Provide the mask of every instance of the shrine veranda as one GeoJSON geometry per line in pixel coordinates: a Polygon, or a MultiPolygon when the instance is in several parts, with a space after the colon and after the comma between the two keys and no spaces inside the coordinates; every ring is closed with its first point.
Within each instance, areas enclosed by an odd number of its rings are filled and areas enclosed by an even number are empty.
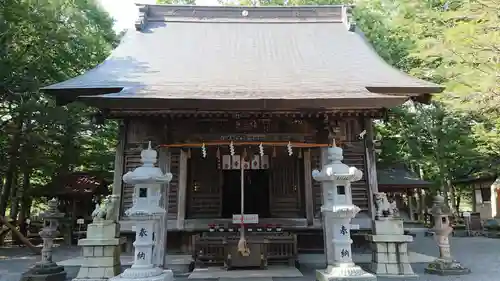
{"type": "MultiPolygon", "coordinates": [[[[120,222],[122,235],[133,237],[135,222],[122,214],[132,206],[133,187],[122,182],[122,176],[140,165],[140,153],[150,140],[159,154],[157,166],[173,174],[173,179],[162,191],[161,205],[168,210],[164,226],[168,229],[166,251],[193,254],[197,248],[213,245],[237,235],[238,226],[233,223],[233,215],[246,214],[257,215],[259,221],[245,226],[260,239],[258,233],[275,233],[276,250],[267,249],[277,261],[292,263],[299,251],[323,251],[321,207],[323,203],[321,184],[312,179],[312,170],[321,168],[325,162],[325,148],[334,143],[344,149],[344,163],[364,171],[363,179],[352,183],[352,202],[361,209],[352,223],[354,231],[370,230],[374,212],[372,194],[378,191],[374,147],[373,120],[387,117],[388,110],[409,100],[427,102],[431,94],[444,90],[440,86],[408,76],[385,63],[366,42],[351,18],[351,7],[342,5],[313,7],[214,7],[158,5],[140,5],[136,29],[127,31],[122,42],[104,62],[91,71],[69,80],[43,88],[44,92],[55,97],[62,104],[79,100],[100,110],[95,120],[118,119],[120,124],[115,161],[113,193],[120,196],[120,222]],[[202,237],[211,232],[209,240],[202,237]]],[[[207,261],[220,259],[210,256],[207,261]]]]}

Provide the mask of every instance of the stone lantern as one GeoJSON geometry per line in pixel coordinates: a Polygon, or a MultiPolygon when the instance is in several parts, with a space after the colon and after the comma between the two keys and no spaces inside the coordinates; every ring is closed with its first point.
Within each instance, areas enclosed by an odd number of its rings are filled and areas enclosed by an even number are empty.
{"type": "Polygon", "coordinates": [[[157,223],[164,217],[166,210],[160,206],[161,190],[161,186],[170,182],[172,178],[172,173],[163,174],[160,168],[154,166],[157,160],[157,152],[151,148],[151,143],[149,143],[148,149],[141,151],[141,161],[143,165],[128,173],[123,176],[123,181],[128,184],[134,185],[133,206],[124,213],[136,222],[135,229],[136,234],[134,257],[134,261],[131,267],[112,279],[118,281],[124,280],[159,281],[168,281],[173,280],[173,274],[171,270],[164,270],[154,265],[154,248],[156,243],[155,231],[157,223]]]}
{"type": "Polygon", "coordinates": [[[323,203],[321,210],[323,215],[324,227],[325,250],[327,259],[327,268],[316,272],[317,281],[347,280],[376,280],[376,276],[366,272],[358,266],[353,263],[351,248],[352,241],[350,235],[351,221],[361,209],[352,203],[351,182],[358,181],[362,178],[362,172],[354,167],[350,167],[342,163],[343,157],[343,150],[338,147],[328,147],[328,161],[323,167],[321,171],[315,170],[311,173],[314,179],[322,183],[323,203]]]}
{"type": "Polygon", "coordinates": [[[54,198],[48,202],[48,210],[42,213],[41,215],[44,225],[39,234],[43,241],[43,246],[41,252],[41,260],[21,276],[21,281],[35,280],[40,281],[48,280],[53,281],[64,281],[66,278],[66,272],[64,271],[64,267],[58,265],[52,261],[52,253],[53,239],[57,237],[59,233],[58,229],[59,222],[65,215],[58,210],[58,201],[54,198]]]}
{"type": "Polygon", "coordinates": [[[461,275],[470,273],[470,269],[464,267],[457,261],[452,258],[450,249],[449,236],[452,233],[453,229],[450,225],[449,214],[449,208],[445,205],[444,199],[440,194],[434,197],[432,211],[431,212],[433,216],[434,224],[432,231],[434,232],[434,236],[437,242],[439,250],[439,257],[433,262],[429,264],[425,270],[425,273],[441,275],[461,275]]]}

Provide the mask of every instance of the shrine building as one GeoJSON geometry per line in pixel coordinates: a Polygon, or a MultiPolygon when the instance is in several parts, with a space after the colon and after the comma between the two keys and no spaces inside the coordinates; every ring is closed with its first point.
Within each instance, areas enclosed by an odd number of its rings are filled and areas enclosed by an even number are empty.
{"type": "MultiPolygon", "coordinates": [[[[312,179],[311,171],[322,167],[325,148],[333,143],[344,148],[344,163],[364,171],[363,179],[352,184],[353,203],[362,210],[353,221],[361,229],[369,229],[374,212],[372,194],[378,191],[373,135],[373,120],[383,118],[389,109],[400,105],[409,100],[428,102],[431,94],[443,91],[441,86],[414,78],[392,67],[380,58],[351,20],[350,7],[342,5],[330,6],[257,7],[142,5],[135,28],[126,33],[121,43],[104,62],[80,76],[43,88],[44,92],[56,98],[61,104],[79,101],[99,109],[104,118],[121,120],[115,163],[113,193],[121,196],[121,213],[132,205],[133,187],[122,183],[122,175],[140,165],[140,152],[150,140],[159,153],[159,167],[173,174],[173,179],[162,195],[162,204],[168,208],[168,247],[185,252],[192,251],[194,237],[211,228],[231,228],[234,214],[240,214],[243,202],[244,213],[258,215],[257,228],[279,228],[294,236],[300,250],[304,241],[321,236],[322,230],[320,207],[322,203],[320,184],[312,179]],[[240,187],[241,183],[245,185],[243,198],[240,187]],[[240,177],[241,164],[245,173],[240,177]]],[[[120,221],[122,233],[131,233],[133,223],[123,214],[120,221]]]]}

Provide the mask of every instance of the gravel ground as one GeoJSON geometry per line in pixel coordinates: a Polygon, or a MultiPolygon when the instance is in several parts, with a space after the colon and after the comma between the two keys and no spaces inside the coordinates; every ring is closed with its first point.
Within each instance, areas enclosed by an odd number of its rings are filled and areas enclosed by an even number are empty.
{"type": "MultiPolygon", "coordinates": [[[[458,276],[437,276],[429,275],[424,273],[425,264],[417,264],[413,265],[414,272],[419,275],[419,278],[407,279],[419,281],[500,281],[500,240],[481,237],[467,237],[465,238],[453,237],[450,240],[452,244],[452,255],[465,266],[471,269],[472,273],[468,275],[458,276]]],[[[27,248],[0,248],[0,281],[19,281],[20,274],[26,270],[31,265],[38,260],[38,256],[31,254],[27,248]]],[[[410,246],[410,250],[432,256],[438,256],[437,247],[432,237],[424,237],[423,234],[419,234],[410,246]]],[[[58,261],[78,256],[81,253],[77,247],[62,247],[54,249],[54,261],[58,261]]],[[[293,281],[311,281],[315,280],[315,272],[311,269],[300,269],[305,276],[302,278],[294,278],[293,281]]],[[[378,278],[379,281],[403,281],[406,279],[389,278],[378,278]]],[[[274,281],[283,281],[287,279],[275,278],[274,281]]],[[[176,281],[187,280],[187,278],[177,278],[176,281]]]]}

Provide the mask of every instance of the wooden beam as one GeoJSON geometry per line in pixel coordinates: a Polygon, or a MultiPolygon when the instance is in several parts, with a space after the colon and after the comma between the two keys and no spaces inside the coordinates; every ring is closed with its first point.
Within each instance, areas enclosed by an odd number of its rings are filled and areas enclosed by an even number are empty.
{"type": "Polygon", "coordinates": [[[314,217],[314,197],[312,181],[311,155],[311,149],[304,149],[303,155],[304,167],[304,185],[305,201],[306,217],[308,225],[313,225],[314,217]]]}
{"type": "Polygon", "coordinates": [[[366,132],[364,140],[365,146],[365,177],[368,184],[368,196],[369,210],[372,220],[375,219],[375,208],[373,200],[373,195],[378,192],[378,184],[376,164],[376,156],[374,146],[374,133],[372,119],[370,118],[363,118],[363,127],[366,132]]]}
{"type": "Polygon", "coordinates": [[[184,229],[184,224],[186,212],[187,188],[187,163],[188,157],[187,152],[181,149],[180,152],[179,166],[178,187],[177,210],[177,229],[184,229]]]}
{"type": "Polygon", "coordinates": [[[22,233],[18,231],[16,227],[9,223],[6,217],[0,216],[0,222],[6,225],[12,232],[14,234],[13,237],[15,240],[15,236],[18,236],[21,241],[24,244],[33,252],[38,255],[41,253],[41,249],[34,246],[22,233]]]}

